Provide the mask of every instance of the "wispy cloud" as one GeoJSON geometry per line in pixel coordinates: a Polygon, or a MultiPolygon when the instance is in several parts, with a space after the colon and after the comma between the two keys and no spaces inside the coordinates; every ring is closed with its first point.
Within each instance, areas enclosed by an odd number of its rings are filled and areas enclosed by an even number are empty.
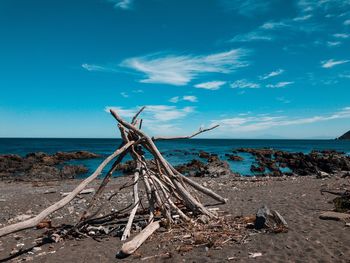
{"type": "Polygon", "coordinates": [[[346,25],[350,25],[350,19],[346,20],[345,20],[343,24],[346,25]]]}
{"type": "Polygon", "coordinates": [[[330,47],[335,47],[341,45],[341,42],[339,41],[327,41],[327,46],[330,47]]]}
{"type": "Polygon", "coordinates": [[[306,14],[308,15],[299,16],[292,19],[295,21],[304,21],[308,20],[313,16],[311,14],[306,14]]]}
{"type": "Polygon", "coordinates": [[[268,30],[282,29],[288,27],[292,26],[288,24],[284,21],[272,22],[274,21],[270,21],[268,22],[267,22],[260,26],[261,29],[268,30]]]}
{"type": "Polygon", "coordinates": [[[114,7],[117,8],[123,9],[126,10],[131,8],[134,1],[135,0],[106,0],[109,2],[113,3],[114,7]]]}
{"type": "MultiPolygon", "coordinates": [[[[194,111],[194,108],[192,107],[177,108],[176,106],[160,105],[147,105],[143,113],[144,120],[149,121],[153,121],[164,122],[181,119],[185,117],[194,111]]],[[[139,108],[127,108],[111,106],[106,106],[104,111],[109,112],[110,109],[117,111],[122,117],[127,118],[133,117],[136,112],[137,112],[139,108]]]]}
{"type": "Polygon", "coordinates": [[[178,103],[180,101],[198,102],[198,98],[196,96],[190,95],[186,95],[182,97],[176,96],[169,99],[169,102],[176,103],[178,103]]]}
{"type": "Polygon", "coordinates": [[[125,92],[121,92],[120,95],[125,98],[128,98],[130,96],[125,92]]]}
{"type": "Polygon", "coordinates": [[[249,88],[258,88],[261,86],[258,83],[250,82],[249,81],[245,79],[243,79],[235,81],[229,85],[231,86],[229,87],[234,88],[242,89],[249,88]]]}
{"type": "Polygon", "coordinates": [[[187,95],[189,96],[185,96],[184,95],[183,100],[191,102],[198,102],[198,100],[196,96],[191,96],[187,95]]]}
{"type": "Polygon", "coordinates": [[[274,40],[274,37],[264,32],[258,31],[254,31],[242,34],[237,35],[230,40],[230,42],[248,42],[265,41],[270,41],[274,40]]]}
{"type": "Polygon", "coordinates": [[[197,84],[193,87],[198,88],[212,90],[217,90],[222,86],[226,84],[226,81],[209,81],[211,82],[206,82],[197,84]]]}
{"type": "Polygon", "coordinates": [[[295,82],[287,81],[282,81],[284,82],[279,82],[275,84],[270,84],[266,85],[266,87],[271,88],[282,88],[289,85],[293,84],[295,82]]]}
{"type": "Polygon", "coordinates": [[[320,12],[325,13],[328,15],[331,15],[327,13],[331,11],[337,10],[338,12],[344,10],[350,6],[350,1],[346,0],[300,0],[296,2],[298,6],[300,11],[304,13],[320,12]]]}
{"type": "Polygon", "coordinates": [[[263,80],[268,79],[272,77],[274,77],[282,74],[285,71],[282,69],[278,69],[276,70],[271,72],[259,77],[259,78],[263,80]]]}
{"type": "Polygon", "coordinates": [[[331,68],[337,65],[341,65],[342,64],[347,63],[350,61],[348,60],[340,60],[328,59],[330,60],[322,61],[321,62],[321,66],[324,68],[331,68]]]}
{"type": "Polygon", "coordinates": [[[337,33],[332,35],[336,38],[346,39],[350,37],[350,34],[342,33],[337,33]]]}
{"type": "Polygon", "coordinates": [[[327,121],[331,120],[340,119],[350,118],[350,107],[346,107],[336,112],[326,115],[315,116],[309,117],[298,117],[294,118],[285,116],[273,116],[269,115],[257,116],[250,116],[227,118],[215,120],[212,120],[212,123],[220,124],[220,129],[224,131],[231,130],[238,132],[247,132],[263,130],[268,129],[275,127],[296,125],[309,124],[323,121],[327,121]]]}
{"type": "Polygon", "coordinates": [[[176,103],[180,101],[180,97],[178,96],[176,96],[171,98],[170,97],[169,102],[174,103],[176,103]]]}
{"type": "Polygon", "coordinates": [[[242,49],[234,49],[224,52],[198,56],[192,55],[176,55],[161,53],[153,54],[140,57],[131,58],[124,60],[121,64],[121,66],[127,67],[146,74],[146,78],[141,80],[140,82],[147,83],[158,83],[174,85],[186,85],[192,80],[198,77],[198,75],[206,73],[219,73],[228,74],[238,68],[248,66],[248,63],[244,59],[249,51],[242,49]]]}
{"type": "Polygon", "coordinates": [[[115,69],[93,64],[89,64],[85,63],[81,65],[81,67],[88,71],[93,71],[108,72],[112,72],[116,71],[115,69]]]}

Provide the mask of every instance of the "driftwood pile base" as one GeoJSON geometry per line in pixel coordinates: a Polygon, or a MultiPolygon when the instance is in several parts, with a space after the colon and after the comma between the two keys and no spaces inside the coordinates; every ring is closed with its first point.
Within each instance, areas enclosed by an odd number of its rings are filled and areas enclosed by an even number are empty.
{"type": "Polygon", "coordinates": [[[199,134],[213,129],[217,126],[207,129],[202,129],[190,136],[176,137],[172,138],[168,137],[150,137],[141,131],[142,119],[138,118],[144,107],[135,114],[130,123],[123,120],[114,110],[109,111],[118,122],[118,126],[123,140],[119,148],[102,162],[93,174],[80,183],[76,188],[62,199],[44,210],[35,217],[0,229],[0,236],[34,227],[45,222],[46,217],[69,203],[95,179],[100,175],[107,164],[114,160],[110,169],[106,174],[94,196],[77,224],[67,229],[63,228],[51,234],[51,238],[59,239],[66,235],[79,235],[86,236],[89,232],[107,234],[117,230],[122,230],[121,240],[127,240],[130,235],[134,222],[144,222],[142,231],[130,241],[123,244],[120,255],[130,255],[151,235],[162,225],[167,228],[177,224],[186,222],[190,224],[199,219],[209,222],[217,219],[217,213],[204,206],[199,199],[198,192],[206,195],[221,203],[226,203],[225,199],[211,190],[182,175],[161,155],[154,142],[158,140],[189,139],[199,134]],[[114,172],[128,153],[136,163],[136,166],[132,183],[124,186],[132,188],[133,204],[121,210],[97,217],[103,204],[100,201],[101,195],[114,172]],[[142,186],[145,190],[148,207],[140,207],[140,200],[144,197],[139,195],[142,186]],[[150,153],[153,159],[145,161],[145,151],[150,153]],[[106,228],[105,225],[113,225],[114,229],[106,228]]]}

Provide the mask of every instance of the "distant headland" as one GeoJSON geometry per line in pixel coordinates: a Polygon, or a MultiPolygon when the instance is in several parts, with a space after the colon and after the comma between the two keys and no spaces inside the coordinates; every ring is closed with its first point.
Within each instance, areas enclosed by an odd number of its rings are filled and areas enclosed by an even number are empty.
{"type": "Polygon", "coordinates": [[[350,140],[350,129],[349,131],[345,133],[336,139],[339,140],[350,140]]]}

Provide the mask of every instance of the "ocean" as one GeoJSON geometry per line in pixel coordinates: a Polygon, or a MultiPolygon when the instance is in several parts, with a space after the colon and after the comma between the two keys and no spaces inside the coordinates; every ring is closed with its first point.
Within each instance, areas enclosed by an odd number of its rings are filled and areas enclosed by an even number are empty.
{"type": "MultiPolygon", "coordinates": [[[[193,159],[198,159],[198,151],[201,150],[217,154],[226,161],[225,153],[230,153],[235,149],[242,147],[251,148],[270,148],[293,152],[299,152],[308,153],[312,150],[321,150],[330,149],[344,152],[350,155],[350,141],[328,140],[288,140],[234,139],[192,139],[188,140],[180,140],[162,141],[156,142],[159,149],[170,162],[175,165],[187,162],[193,159]],[[184,152],[177,150],[187,150],[191,154],[184,154],[184,152]]],[[[99,154],[104,157],[112,153],[119,145],[121,141],[120,139],[64,139],[44,138],[40,139],[34,138],[0,138],[0,154],[17,154],[23,156],[31,152],[44,152],[52,154],[58,151],[63,151],[67,152],[84,150],[99,154]]],[[[254,158],[250,154],[244,153],[239,153],[245,160],[241,162],[237,162],[229,161],[232,170],[243,175],[251,175],[250,166],[254,162],[254,158]]],[[[82,164],[88,167],[90,173],[97,167],[103,158],[98,159],[82,160],[69,162],[72,164],[82,164]]]]}

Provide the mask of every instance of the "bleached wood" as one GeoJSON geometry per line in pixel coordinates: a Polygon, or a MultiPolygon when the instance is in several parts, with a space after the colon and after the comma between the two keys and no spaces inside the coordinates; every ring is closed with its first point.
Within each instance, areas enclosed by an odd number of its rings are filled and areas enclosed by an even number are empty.
{"type": "Polygon", "coordinates": [[[200,134],[214,129],[218,127],[219,127],[219,125],[215,125],[215,126],[209,128],[203,129],[200,128],[199,130],[191,135],[185,136],[166,137],[152,137],[153,142],[154,141],[161,140],[168,140],[185,139],[189,139],[194,137],[200,134]]]}
{"type": "Polygon", "coordinates": [[[121,253],[126,255],[130,255],[134,253],[147,239],[150,236],[158,229],[160,228],[160,223],[159,221],[155,221],[155,222],[150,223],[147,227],[142,230],[138,235],[134,237],[131,241],[124,243],[121,249],[121,253]]]}
{"type": "Polygon", "coordinates": [[[130,215],[127,223],[125,227],[125,229],[121,238],[122,241],[126,240],[130,235],[131,227],[136,213],[139,205],[138,184],[139,176],[141,165],[138,163],[136,170],[136,171],[134,174],[134,185],[133,187],[134,203],[135,206],[130,213],[130,215]]]}

